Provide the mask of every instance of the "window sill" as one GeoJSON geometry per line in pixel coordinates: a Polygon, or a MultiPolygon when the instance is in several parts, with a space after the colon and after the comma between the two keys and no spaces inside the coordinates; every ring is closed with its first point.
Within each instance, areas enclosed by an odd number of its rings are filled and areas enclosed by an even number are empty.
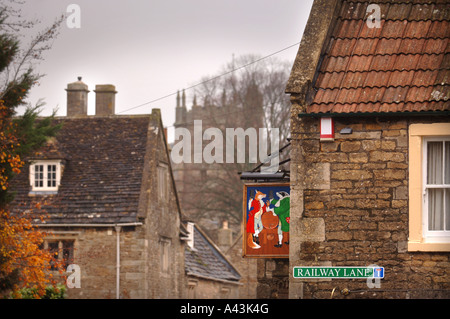
{"type": "Polygon", "coordinates": [[[408,251],[411,252],[417,251],[438,252],[449,252],[450,250],[450,243],[445,243],[415,242],[408,242],[408,251]]]}
{"type": "Polygon", "coordinates": [[[53,191],[30,191],[28,195],[31,196],[44,196],[57,195],[58,192],[55,190],[53,191]]]}

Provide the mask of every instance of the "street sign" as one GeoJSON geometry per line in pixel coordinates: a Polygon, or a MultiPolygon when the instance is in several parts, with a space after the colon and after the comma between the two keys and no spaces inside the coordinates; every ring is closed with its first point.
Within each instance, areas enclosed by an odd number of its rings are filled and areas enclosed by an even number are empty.
{"type": "Polygon", "coordinates": [[[342,279],[352,279],[359,278],[363,279],[368,278],[384,278],[384,267],[375,266],[375,267],[369,266],[371,267],[293,267],[293,278],[312,279],[323,279],[327,278],[342,279]]]}

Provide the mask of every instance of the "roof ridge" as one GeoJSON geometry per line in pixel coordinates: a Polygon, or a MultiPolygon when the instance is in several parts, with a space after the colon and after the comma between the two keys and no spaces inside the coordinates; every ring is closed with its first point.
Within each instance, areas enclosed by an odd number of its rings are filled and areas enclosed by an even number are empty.
{"type": "MultiPolygon", "coordinates": [[[[320,71],[320,73],[324,74],[329,73],[327,74],[338,73],[342,73],[340,72],[347,73],[355,73],[360,72],[360,73],[379,72],[395,72],[399,71],[400,72],[419,71],[433,71],[433,69],[429,69],[417,68],[419,69],[393,69],[385,70],[373,69],[361,71],[348,70],[338,71],[320,71]]],[[[447,68],[443,69],[434,69],[435,70],[447,70],[447,68]]]]}
{"type": "Polygon", "coordinates": [[[315,91],[322,90],[340,90],[344,89],[345,90],[361,89],[368,88],[368,89],[383,88],[423,88],[439,86],[450,86],[450,83],[441,84],[437,83],[439,84],[425,85],[399,85],[393,86],[395,85],[385,86],[363,86],[347,87],[343,87],[323,88],[318,88],[314,87],[315,91]]]}
{"type": "Polygon", "coordinates": [[[368,70],[360,71],[356,70],[351,70],[345,71],[347,70],[335,71],[325,71],[319,70],[318,73],[319,74],[348,73],[362,73],[377,72],[375,73],[382,72],[386,72],[384,73],[391,72],[414,72],[419,71],[424,72],[433,71],[450,70],[450,67],[442,67],[444,68],[426,69],[418,69],[404,70],[406,69],[400,70],[374,70],[366,71],[368,70]]]}
{"type": "Polygon", "coordinates": [[[400,2],[400,1],[395,2],[391,1],[373,1],[343,1],[341,9],[339,11],[337,18],[343,18],[353,20],[364,19],[372,12],[367,12],[368,5],[378,5],[381,12],[383,12],[383,18],[391,20],[398,20],[407,19],[411,21],[414,20],[436,20],[447,19],[447,7],[448,3],[433,1],[425,1],[421,2],[415,1],[400,2]]]}
{"type": "MultiPolygon", "coordinates": [[[[145,118],[151,118],[151,114],[115,114],[111,115],[89,115],[76,117],[68,116],[62,116],[64,115],[54,117],[55,120],[80,120],[101,119],[124,119],[145,118]]],[[[41,117],[44,118],[46,117],[41,117]]]]}
{"type": "MultiPolygon", "coordinates": [[[[440,22],[445,21],[449,21],[450,23],[450,18],[444,17],[440,18],[421,18],[423,19],[415,18],[411,19],[399,18],[383,18],[379,20],[382,21],[400,21],[415,22],[434,21],[438,21],[440,22]]],[[[366,17],[358,18],[350,18],[340,17],[341,16],[337,17],[337,20],[346,21],[352,21],[367,20],[367,18],[366,17]]]]}
{"type": "Polygon", "coordinates": [[[366,40],[367,39],[372,40],[379,39],[400,40],[440,40],[449,39],[450,37],[450,33],[449,36],[443,37],[411,37],[407,36],[403,37],[402,36],[394,37],[379,36],[365,37],[357,36],[359,37],[339,37],[335,35],[330,35],[330,39],[341,40],[358,40],[362,39],[366,40]]]}
{"type": "MultiPolygon", "coordinates": [[[[309,104],[309,106],[318,105],[331,105],[335,106],[340,105],[366,105],[381,104],[379,105],[388,104],[393,104],[397,105],[404,104],[422,104],[425,102],[429,103],[438,104],[448,103],[448,100],[426,100],[422,101],[397,101],[387,102],[377,101],[355,102],[333,102],[335,101],[327,102],[313,102],[309,104]]],[[[450,103],[449,105],[449,110],[450,108],[450,103]]]]}
{"type": "Polygon", "coordinates": [[[365,37],[361,36],[355,37],[339,37],[331,34],[330,39],[341,39],[345,40],[350,39],[350,40],[373,39],[373,40],[378,39],[384,39],[395,40],[399,39],[404,40],[404,39],[409,40],[440,40],[449,39],[450,37],[450,36],[444,37],[389,37],[383,36],[365,37]]]}
{"type": "Polygon", "coordinates": [[[436,0],[432,1],[433,0],[421,0],[401,1],[396,2],[393,0],[344,0],[344,2],[355,3],[366,3],[370,4],[375,3],[373,4],[379,3],[390,4],[445,4],[445,2],[437,3],[436,2],[436,0]]]}
{"type": "Polygon", "coordinates": [[[450,51],[443,51],[445,52],[433,53],[426,52],[416,53],[406,53],[402,52],[398,53],[378,54],[377,53],[371,54],[361,54],[341,55],[332,55],[324,54],[324,58],[329,57],[355,57],[353,56],[360,57],[365,57],[384,56],[390,56],[409,55],[445,55],[450,54],[450,51]]]}

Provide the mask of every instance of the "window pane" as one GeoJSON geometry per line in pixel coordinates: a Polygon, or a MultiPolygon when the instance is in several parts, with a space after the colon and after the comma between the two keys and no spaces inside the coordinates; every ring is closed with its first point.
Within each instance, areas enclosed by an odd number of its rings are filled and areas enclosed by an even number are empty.
{"type": "Polygon", "coordinates": [[[72,241],[63,241],[63,257],[65,269],[69,264],[73,263],[73,258],[74,242],[72,241]]]}
{"type": "Polygon", "coordinates": [[[442,175],[443,177],[443,162],[442,164],[443,156],[443,142],[428,142],[427,145],[427,184],[442,184],[443,182],[442,175]]]}
{"type": "Polygon", "coordinates": [[[44,166],[42,165],[35,165],[35,187],[43,187],[43,174],[44,166]]]}
{"type": "Polygon", "coordinates": [[[56,185],[56,165],[48,165],[47,168],[47,187],[55,187],[56,185]]]}
{"type": "MultiPolygon", "coordinates": [[[[58,242],[49,242],[48,245],[48,249],[53,255],[56,260],[59,260],[59,256],[58,252],[59,252],[58,242]]],[[[57,265],[52,260],[51,265],[51,270],[55,270],[57,269],[57,265]]]]}
{"type": "Polygon", "coordinates": [[[428,230],[444,230],[444,189],[428,189],[429,194],[428,199],[428,230]]]}
{"type": "Polygon", "coordinates": [[[445,184],[450,184],[450,141],[446,141],[448,142],[445,142],[445,184]]]}
{"type": "Polygon", "coordinates": [[[450,189],[445,189],[445,221],[446,225],[445,229],[448,230],[450,230],[450,189]]]}

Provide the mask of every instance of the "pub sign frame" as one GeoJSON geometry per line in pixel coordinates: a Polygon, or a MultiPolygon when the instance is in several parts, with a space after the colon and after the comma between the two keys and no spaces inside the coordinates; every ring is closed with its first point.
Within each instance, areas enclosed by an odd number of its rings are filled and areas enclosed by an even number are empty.
{"type": "Polygon", "coordinates": [[[269,183],[249,183],[244,185],[243,196],[243,221],[242,225],[243,241],[243,257],[266,258],[289,258],[289,235],[290,213],[290,184],[281,182],[277,183],[269,183]]]}

